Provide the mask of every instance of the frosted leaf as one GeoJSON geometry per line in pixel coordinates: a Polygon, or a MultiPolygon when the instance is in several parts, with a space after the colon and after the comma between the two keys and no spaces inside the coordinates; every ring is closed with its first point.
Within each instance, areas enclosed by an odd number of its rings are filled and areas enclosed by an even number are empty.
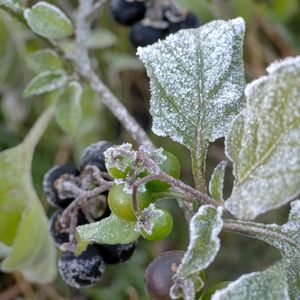
{"type": "Polygon", "coordinates": [[[145,65],[150,79],[151,96],[150,111],[153,118],[153,132],[161,136],[169,136],[174,140],[183,144],[198,156],[200,149],[205,149],[210,141],[225,135],[231,121],[240,110],[243,105],[244,75],[242,57],[242,46],[245,27],[244,22],[241,18],[228,21],[214,21],[196,29],[183,30],[173,35],[169,35],[165,40],[143,48],[138,48],[137,53],[145,65]]]}
{"type": "Polygon", "coordinates": [[[222,208],[218,207],[217,209],[210,205],[200,206],[198,211],[191,220],[190,225],[190,240],[188,248],[177,271],[177,275],[180,277],[185,277],[194,273],[198,273],[210,265],[220,248],[220,241],[218,237],[223,225],[222,216],[222,208]]]}
{"type": "Polygon", "coordinates": [[[66,83],[68,78],[64,71],[45,71],[39,74],[30,81],[26,87],[23,93],[24,97],[28,97],[30,96],[44,94],[44,93],[52,91],[61,87],[66,83]]]}
{"type": "Polygon", "coordinates": [[[231,197],[225,204],[227,209],[238,218],[253,219],[258,215],[282,205],[294,198],[300,191],[300,85],[300,57],[287,59],[268,68],[269,74],[262,79],[257,80],[246,87],[247,102],[245,110],[237,117],[230,128],[226,142],[226,150],[228,157],[233,161],[235,181],[231,197]]]}
{"type": "Polygon", "coordinates": [[[60,127],[68,134],[72,137],[76,136],[78,128],[80,124],[82,114],[80,101],[82,92],[82,88],[80,84],[75,81],[71,81],[66,87],[62,93],[59,97],[56,104],[56,120],[60,127]]]}
{"type": "Polygon", "coordinates": [[[214,170],[209,183],[209,190],[210,194],[213,198],[221,203],[223,203],[223,190],[224,180],[225,170],[227,163],[226,161],[221,161],[216,167],[214,170]]]}
{"type": "Polygon", "coordinates": [[[24,16],[28,24],[32,31],[46,38],[53,39],[58,39],[65,38],[73,34],[73,27],[71,22],[63,12],[57,7],[53,5],[46,2],[41,1],[36,4],[30,9],[25,9],[24,16]]]}
{"type": "Polygon", "coordinates": [[[294,299],[300,299],[300,290],[299,286],[300,270],[300,201],[296,200],[291,203],[291,209],[288,221],[287,223],[281,226],[276,224],[265,224],[246,221],[238,221],[243,227],[246,232],[255,232],[254,237],[270,244],[280,250],[283,260],[286,264],[286,275],[288,279],[289,291],[290,296],[294,299]]]}
{"type": "Polygon", "coordinates": [[[130,243],[136,240],[140,236],[135,230],[136,221],[129,221],[120,219],[113,214],[112,213],[109,217],[105,218],[98,222],[93,223],[80,226],[77,227],[77,235],[79,240],[79,244],[87,242],[95,242],[101,244],[125,244],[130,243]]]}
{"type": "Polygon", "coordinates": [[[289,299],[287,282],[285,274],[285,267],[284,263],[279,263],[275,265],[262,272],[256,272],[244,275],[235,281],[229,284],[226,288],[219,290],[212,296],[211,300],[280,300],[287,300],[289,299]]]}
{"type": "MultiPolygon", "coordinates": [[[[178,294],[178,290],[183,289],[179,282],[189,280],[195,281],[195,276],[199,276],[200,271],[208,267],[214,259],[220,248],[220,241],[218,236],[223,226],[222,215],[223,209],[220,207],[216,208],[210,205],[205,205],[200,207],[197,213],[192,218],[190,222],[190,239],[188,248],[177,270],[175,278],[175,283],[172,288],[173,292],[177,290],[176,294],[178,294]]],[[[181,294],[185,294],[184,290],[181,294]]],[[[194,290],[198,290],[195,287],[194,290]]]]}
{"type": "Polygon", "coordinates": [[[49,70],[62,70],[63,68],[63,63],[61,59],[57,53],[54,50],[50,49],[45,49],[37,51],[36,51],[27,55],[26,58],[26,63],[29,69],[36,73],[38,73],[49,70]]]}

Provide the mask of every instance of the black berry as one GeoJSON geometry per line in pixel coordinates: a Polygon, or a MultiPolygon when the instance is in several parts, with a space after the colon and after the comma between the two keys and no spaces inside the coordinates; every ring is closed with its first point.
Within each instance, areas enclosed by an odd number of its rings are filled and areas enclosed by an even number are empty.
{"type": "Polygon", "coordinates": [[[186,15],[182,17],[183,18],[177,21],[178,22],[169,20],[170,25],[168,29],[169,32],[171,33],[175,33],[180,30],[183,29],[197,28],[200,24],[198,17],[193,13],[189,11],[189,12],[186,13],[186,15]]]}
{"type": "Polygon", "coordinates": [[[143,47],[154,43],[160,39],[162,39],[166,36],[168,32],[167,28],[158,28],[150,26],[143,24],[143,22],[136,22],[131,29],[130,34],[130,40],[133,46],[137,48],[139,46],[143,47]]]}
{"type": "Polygon", "coordinates": [[[117,0],[111,0],[110,5],[110,10],[112,15],[116,22],[120,24],[129,26],[144,18],[146,10],[146,6],[144,1],[137,1],[117,0]]]}
{"type": "Polygon", "coordinates": [[[145,272],[145,286],[147,294],[149,295],[151,299],[170,300],[169,291],[174,282],[173,282],[172,278],[176,271],[176,267],[179,265],[184,254],[184,251],[179,250],[175,250],[162,253],[153,260],[147,268],[145,272]]]}
{"type": "Polygon", "coordinates": [[[46,197],[48,201],[52,206],[61,208],[65,208],[75,199],[73,198],[60,199],[56,185],[59,178],[61,178],[65,177],[66,179],[69,177],[74,177],[79,176],[79,172],[76,168],[75,166],[68,164],[64,165],[57,165],[52,168],[45,174],[43,182],[43,189],[46,197]]]}
{"type": "MultiPolygon", "coordinates": [[[[59,246],[65,243],[69,242],[69,234],[68,229],[64,230],[59,222],[59,218],[60,218],[63,212],[63,209],[58,209],[51,217],[49,223],[49,230],[52,237],[56,245],[59,246]]],[[[80,211],[79,210],[77,217],[77,226],[87,224],[88,222],[84,214],[80,211]]]]}
{"type": "Polygon", "coordinates": [[[130,243],[128,244],[122,244],[110,245],[102,244],[94,245],[98,248],[105,263],[110,264],[117,264],[128,260],[132,255],[135,249],[135,243],[130,243]]]}
{"type": "Polygon", "coordinates": [[[58,261],[58,269],[61,276],[66,283],[71,286],[75,288],[81,288],[90,286],[96,283],[101,277],[105,269],[105,265],[103,260],[100,254],[99,250],[92,245],[90,245],[83,253],[76,257],[73,253],[69,252],[63,252],[58,261]]]}
{"type": "Polygon", "coordinates": [[[85,166],[89,165],[93,165],[98,167],[101,171],[105,172],[107,171],[105,165],[105,159],[104,154],[105,150],[113,146],[114,145],[109,142],[105,141],[101,141],[92,144],[86,148],[80,158],[80,169],[82,170],[85,166]]]}

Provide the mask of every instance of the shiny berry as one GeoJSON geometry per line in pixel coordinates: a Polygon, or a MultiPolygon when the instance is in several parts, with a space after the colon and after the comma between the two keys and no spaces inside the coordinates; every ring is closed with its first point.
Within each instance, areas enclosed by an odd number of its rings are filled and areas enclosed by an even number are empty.
{"type": "Polygon", "coordinates": [[[153,226],[151,234],[147,233],[146,231],[142,230],[141,235],[146,239],[152,241],[156,241],[161,240],[168,236],[172,229],[173,225],[173,219],[170,213],[166,210],[165,210],[159,209],[161,210],[156,210],[160,212],[158,216],[152,220],[153,224],[153,226]]]}
{"type": "Polygon", "coordinates": [[[184,254],[184,251],[178,250],[173,250],[161,254],[154,259],[147,268],[145,272],[145,288],[147,293],[151,299],[164,300],[170,300],[169,292],[171,287],[174,283],[172,279],[173,275],[175,274],[176,270],[179,265],[184,254]]]}
{"type": "Polygon", "coordinates": [[[111,0],[110,5],[110,10],[111,14],[117,23],[128,26],[131,25],[144,18],[146,10],[146,8],[145,1],[137,1],[117,0],[111,0]]]}
{"type": "Polygon", "coordinates": [[[136,22],[131,29],[130,34],[130,40],[133,46],[137,48],[139,46],[143,47],[152,44],[156,42],[160,39],[163,39],[168,33],[168,32],[167,28],[154,28],[156,27],[146,25],[142,22],[136,22]]]}
{"type": "Polygon", "coordinates": [[[135,249],[136,245],[136,243],[131,243],[127,244],[118,244],[114,245],[102,244],[95,245],[99,250],[103,259],[106,264],[116,264],[127,261],[132,255],[135,249]]]}
{"type": "MultiPolygon", "coordinates": [[[[132,202],[132,194],[124,191],[124,184],[119,184],[113,186],[110,190],[108,196],[108,203],[109,207],[114,214],[118,217],[127,220],[131,221],[135,221],[136,219],[133,209],[132,202]]],[[[137,194],[138,210],[142,210],[147,207],[148,207],[152,200],[151,194],[146,191],[144,192],[138,192],[137,194]]]]}
{"type": "MultiPolygon", "coordinates": [[[[163,151],[163,155],[165,156],[165,160],[159,165],[160,169],[167,174],[177,179],[180,177],[180,164],[176,156],[169,152],[165,151],[163,151]]],[[[165,182],[158,180],[153,180],[149,182],[146,185],[147,190],[151,191],[152,192],[161,192],[169,188],[170,186],[171,185],[166,182],[165,182]]]]}
{"type": "Polygon", "coordinates": [[[48,202],[54,207],[65,208],[75,199],[73,198],[61,199],[58,194],[57,186],[58,180],[58,179],[63,178],[67,179],[70,178],[74,177],[79,176],[79,172],[76,168],[75,166],[68,164],[64,165],[57,165],[50,169],[45,175],[43,181],[43,189],[48,202]]]}

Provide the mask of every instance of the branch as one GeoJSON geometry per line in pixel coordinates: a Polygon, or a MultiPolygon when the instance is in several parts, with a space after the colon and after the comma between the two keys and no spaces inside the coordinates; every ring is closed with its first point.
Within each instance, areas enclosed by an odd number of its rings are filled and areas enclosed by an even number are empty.
{"type": "Polygon", "coordinates": [[[143,145],[149,149],[154,149],[154,145],[144,130],[130,114],[122,103],[118,100],[101,80],[92,68],[86,45],[90,32],[90,25],[87,19],[87,17],[94,8],[93,1],[89,0],[80,0],[78,9],[75,18],[76,48],[75,62],[78,72],[91,86],[98,94],[100,96],[103,103],[116,117],[139,145],[143,145]]]}
{"type": "Polygon", "coordinates": [[[272,246],[275,246],[271,241],[273,239],[277,240],[276,247],[281,250],[279,240],[297,249],[298,253],[300,250],[300,246],[291,238],[285,234],[280,232],[270,225],[248,221],[236,220],[228,219],[224,221],[223,229],[226,231],[237,233],[242,235],[261,240],[267,243],[272,246]]]}

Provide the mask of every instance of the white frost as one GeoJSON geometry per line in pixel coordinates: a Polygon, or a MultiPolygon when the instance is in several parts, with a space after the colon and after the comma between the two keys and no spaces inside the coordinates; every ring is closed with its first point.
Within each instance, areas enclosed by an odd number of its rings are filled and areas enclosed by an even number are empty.
{"type": "Polygon", "coordinates": [[[245,24],[241,18],[228,21],[214,21],[196,29],[182,30],[175,34],[169,36],[164,40],[143,48],[139,47],[137,53],[146,66],[147,73],[150,78],[151,99],[150,112],[153,118],[153,132],[161,136],[169,136],[174,140],[183,144],[191,150],[198,146],[201,140],[204,148],[209,141],[213,141],[217,138],[225,135],[231,121],[243,106],[244,75],[242,59],[242,47],[245,24]]]}

